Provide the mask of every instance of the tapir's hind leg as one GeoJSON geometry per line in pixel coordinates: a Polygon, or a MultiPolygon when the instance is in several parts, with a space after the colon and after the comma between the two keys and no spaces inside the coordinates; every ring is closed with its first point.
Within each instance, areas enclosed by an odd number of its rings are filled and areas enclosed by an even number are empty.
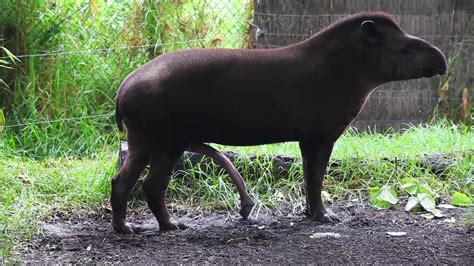
{"type": "Polygon", "coordinates": [[[186,150],[193,152],[202,154],[212,158],[214,160],[226,170],[239,191],[241,203],[241,208],[239,212],[244,219],[248,218],[249,215],[254,205],[254,204],[247,192],[245,184],[242,177],[232,163],[227,157],[217,150],[210,146],[205,144],[198,144],[196,145],[189,146],[186,150]]]}
{"type": "Polygon", "coordinates": [[[127,200],[130,193],[149,160],[147,152],[144,146],[140,144],[139,136],[135,136],[133,132],[129,130],[128,133],[128,140],[129,148],[124,162],[117,174],[112,179],[111,203],[113,219],[112,220],[112,225],[115,231],[119,233],[135,233],[129,224],[125,222],[127,204],[127,200]]]}
{"type": "Polygon", "coordinates": [[[169,230],[184,229],[187,227],[182,224],[174,224],[170,222],[170,217],[166,207],[165,198],[172,171],[178,158],[183,154],[183,150],[166,151],[161,148],[156,148],[155,153],[151,155],[150,168],[150,172],[143,185],[143,189],[146,196],[148,205],[158,222],[161,230],[165,231],[169,230]]]}

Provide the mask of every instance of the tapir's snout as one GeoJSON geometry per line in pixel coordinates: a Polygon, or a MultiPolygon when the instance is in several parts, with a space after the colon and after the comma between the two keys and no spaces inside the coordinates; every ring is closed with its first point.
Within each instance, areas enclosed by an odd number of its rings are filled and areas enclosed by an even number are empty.
{"type": "Polygon", "coordinates": [[[400,55],[398,63],[398,75],[396,75],[396,80],[412,79],[425,77],[428,78],[438,75],[444,75],[447,71],[447,62],[445,56],[441,50],[430,43],[420,38],[406,34],[400,42],[404,44],[402,49],[397,51],[400,55]]]}
{"type": "Polygon", "coordinates": [[[423,77],[429,77],[427,78],[437,75],[442,75],[446,74],[447,70],[447,64],[446,59],[444,55],[439,49],[434,46],[430,45],[427,49],[427,58],[426,63],[422,64],[420,68],[421,68],[421,72],[423,77]]]}

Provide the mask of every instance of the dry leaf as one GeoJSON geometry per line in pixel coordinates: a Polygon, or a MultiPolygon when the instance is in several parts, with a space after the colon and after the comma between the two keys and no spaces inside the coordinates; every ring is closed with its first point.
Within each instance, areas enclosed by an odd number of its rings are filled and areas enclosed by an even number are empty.
{"type": "Polygon", "coordinates": [[[221,44],[222,40],[219,38],[215,38],[211,40],[211,45],[212,47],[216,47],[221,44]]]}
{"type": "Polygon", "coordinates": [[[31,181],[28,176],[27,174],[22,172],[22,173],[19,174],[19,176],[21,183],[25,184],[26,185],[31,185],[31,181]]]}
{"type": "Polygon", "coordinates": [[[470,106],[469,93],[467,88],[464,88],[463,92],[462,93],[462,97],[461,116],[461,120],[465,122],[467,122],[468,119],[470,114],[470,106]]]}
{"type": "Polygon", "coordinates": [[[404,236],[408,233],[404,232],[388,232],[386,233],[390,236],[404,236]]]}

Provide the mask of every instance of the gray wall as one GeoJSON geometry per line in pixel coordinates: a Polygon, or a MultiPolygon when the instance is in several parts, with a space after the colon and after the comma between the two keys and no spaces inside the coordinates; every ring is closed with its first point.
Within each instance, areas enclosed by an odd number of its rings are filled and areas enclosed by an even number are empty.
{"type": "MultiPolygon", "coordinates": [[[[341,17],[361,11],[384,11],[393,14],[404,30],[409,33],[423,38],[439,47],[446,54],[450,61],[448,90],[446,94],[451,107],[450,111],[460,106],[462,90],[467,87],[471,101],[474,89],[474,15],[474,0],[316,0],[255,0],[254,9],[254,18],[255,30],[262,34],[254,34],[253,43],[254,48],[267,48],[278,47],[298,42],[308,37],[341,17]]],[[[360,129],[374,128],[378,131],[384,131],[388,128],[400,129],[407,127],[407,123],[417,124],[421,122],[430,120],[437,105],[446,109],[446,104],[440,104],[439,90],[447,77],[435,78],[385,84],[374,91],[353,125],[360,129]]]]}

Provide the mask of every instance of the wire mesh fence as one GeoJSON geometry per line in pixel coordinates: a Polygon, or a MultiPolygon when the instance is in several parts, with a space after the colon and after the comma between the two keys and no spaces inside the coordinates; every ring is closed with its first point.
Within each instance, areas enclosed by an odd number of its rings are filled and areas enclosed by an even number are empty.
{"type": "Polygon", "coordinates": [[[4,129],[15,129],[33,124],[61,123],[76,119],[80,120],[84,117],[92,118],[96,114],[113,110],[113,98],[122,79],[134,69],[160,54],[175,50],[191,48],[247,48],[249,43],[248,32],[253,14],[252,1],[246,0],[221,1],[217,0],[191,0],[135,1],[107,2],[94,0],[86,1],[27,1],[5,0],[4,9],[0,11],[0,45],[13,53],[20,62],[9,62],[11,58],[4,50],[0,49],[0,111],[6,114],[6,125],[4,129]]]}
{"type": "MultiPolygon", "coordinates": [[[[310,36],[337,19],[360,10],[384,10],[392,13],[409,32],[424,38],[443,48],[453,58],[457,55],[458,60],[453,62],[451,80],[434,79],[390,84],[373,93],[355,125],[361,128],[376,125],[380,129],[405,127],[406,122],[414,123],[426,121],[433,115],[433,111],[440,103],[440,87],[448,81],[449,88],[449,101],[455,103],[454,109],[459,109],[466,98],[461,92],[463,88],[468,88],[467,100],[471,102],[474,71],[472,67],[474,21],[469,3],[452,6],[455,1],[424,0],[420,1],[357,1],[327,0],[305,1],[273,0],[184,0],[105,2],[95,0],[85,1],[58,1],[18,2],[11,0],[2,13],[0,44],[14,53],[22,61],[16,65],[10,64],[13,69],[0,69],[2,81],[0,93],[0,109],[4,109],[7,116],[16,113],[15,117],[7,117],[7,129],[28,124],[23,121],[42,118],[46,121],[66,121],[70,118],[79,118],[87,114],[105,113],[113,108],[113,98],[121,80],[135,68],[157,55],[178,49],[212,47],[238,48],[273,48],[294,43],[310,36]]],[[[1,60],[8,61],[8,56],[0,51],[1,60]]]]}
{"type": "Polygon", "coordinates": [[[390,127],[397,129],[406,127],[404,121],[411,121],[415,124],[432,120],[439,115],[449,114],[450,118],[467,122],[472,118],[472,108],[470,103],[474,92],[474,21],[474,1],[438,0],[392,0],[388,1],[368,0],[363,1],[355,0],[317,0],[311,1],[293,0],[260,0],[255,2],[254,11],[254,23],[256,27],[253,42],[255,49],[275,48],[295,43],[309,37],[338,19],[359,11],[385,11],[394,15],[401,27],[409,33],[425,39],[440,48],[448,56],[449,70],[448,75],[438,78],[390,83],[382,86],[372,94],[353,125],[359,128],[376,127],[383,131],[390,127]]]}

